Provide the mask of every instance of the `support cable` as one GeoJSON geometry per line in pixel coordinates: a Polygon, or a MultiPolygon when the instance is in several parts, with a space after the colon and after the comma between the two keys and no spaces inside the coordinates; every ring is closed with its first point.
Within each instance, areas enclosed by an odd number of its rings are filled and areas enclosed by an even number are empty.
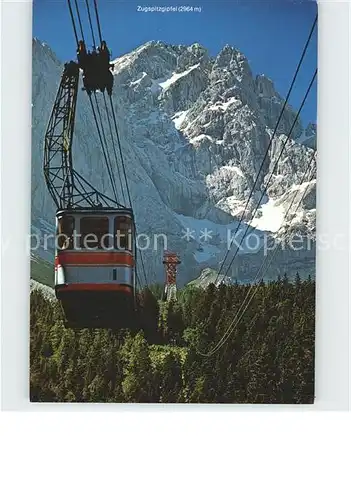
{"type": "Polygon", "coordinates": [[[83,29],[82,25],[81,18],[80,14],[77,0],[75,0],[75,4],[78,20],[81,33],[81,38],[85,44],[83,29]]]}
{"type": "MultiPolygon", "coordinates": [[[[251,227],[250,224],[254,218],[261,204],[262,200],[265,195],[268,188],[270,182],[275,172],[282,155],[289,140],[296,123],[304,106],[311,89],[314,83],[317,73],[317,69],[316,69],[297,113],[279,154],[277,159],[271,172],[257,204],[249,222],[247,223],[246,228],[238,246],[230,262],[224,275],[226,277],[238,253],[242,243],[244,240],[249,230],[253,231],[254,228],[251,227]]],[[[218,277],[217,275],[216,284],[218,277]]]]}
{"type": "MultiPolygon", "coordinates": [[[[314,31],[317,22],[318,16],[317,15],[312,26],[297,67],[287,95],[285,99],[284,104],[281,111],[277,122],[271,137],[263,159],[253,185],[250,191],[249,196],[246,203],[243,211],[242,211],[238,226],[237,226],[234,237],[235,237],[240,227],[257,183],[263,168],[270,149],[282,118],[289,99],[294,86],[306,53],[314,31]]],[[[222,262],[216,278],[216,283],[225,263],[225,262],[229,254],[232,245],[230,245],[222,262]]]]}
{"type": "MultiPolygon", "coordinates": [[[[207,353],[197,352],[204,357],[209,357],[216,353],[226,342],[241,320],[248,307],[252,301],[258,290],[257,280],[261,277],[262,280],[278,251],[279,247],[278,244],[268,259],[268,255],[265,257],[241,305],[234,318],[224,334],[214,348],[213,348],[207,353]],[[252,289],[253,292],[250,298],[250,296],[252,289]]],[[[316,156],[316,152],[313,153],[304,173],[300,186],[302,186],[305,181],[305,179],[309,177],[309,183],[314,178],[316,171],[316,167],[311,165],[316,156]]],[[[289,213],[293,206],[296,198],[299,192],[297,189],[295,194],[288,208],[285,213],[281,228],[286,221],[287,221],[289,213]]],[[[309,186],[306,187],[296,207],[295,212],[296,213],[305,197],[307,193],[309,186]]]]}
{"type": "Polygon", "coordinates": [[[113,139],[113,134],[111,121],[109,112],[106,99],[105,93],[103,93],[103,97],[105,106],[105,109],[108,121],[109,128],[114,154],[116,166],[118,173],[121,190],[122,200],[123,200],[123,204],[126,205],[125,194],[124,196],[124,191],[120,169],[119,162],[117,157],[117,153],[114,140],[113,139]]]}
{"type": "Polygon", "coordinates": [[[71,18],[74,32],[75,37],[77,46],[78,46],[79,42],[78,34],[77,31],[74,16],[71,3],[71,0],[68,0],[68,5],[71,18]]]}
{"type": "Polygon", "coordinates": [[[96,48],[96,43],[94,34],[94,30],[93,28],[91,16],[89,4],[89,0],[84,0],[86,1],[86,5],[87,9],[89,22],[91,31],[94,48],[96,48]]]}
{"type": "MultiPolygon", "coordinates": [[[[127,178],[125,164],[122,151],[121,143],[118,130],[116,117],[114,109],[111,94],[110,97],[110,102],[115,131],[117,139],[118,147],[120,155],[122,168],[124,175],[127,192],[128,197],[128,201],[131,208],[133,211],[131,196],[127,178]]],[[[142,268],[146,286],[148,287],[148,283],[143,257],[141,252],[139,248],[140,261],[142,268]]],[[[137,231],[135,221],[134,222],[135,237],[137,238],[137,231]]]]}
{"type": "Polygon", "coordinates": [[[111,159],[108,146],[104,128],[101,113],[97,99],[96,93],[94,93],[94,96],[96,107],[100,122],[100,128],[105,148],[107,159],[108,157],[108,162],[107,167],[113,193],[116,200],[117,202],[117,191],[116,184],[113,172],[111,165],[111,159]]]}
{"type": "Polygon", "coordinates": [[[94,4],[95,10],[96,18],[98,29],[100,39],[100,43],[102,43],[102,35],[100,22],[99,15],[98,11],[97,0],[94,0],[94,4]]]}
{"type": "Polygon", "coordinates": [[[105,149],[103,140],[98,121],[91,96],[89,94],[89,98],[94,118],[98,133],[102,149],[103,154],[108,172],[110,177],[110,180],[113,187],[113,181],[110,175],[110,171],[109,160],[106,152],[105,149]]]}

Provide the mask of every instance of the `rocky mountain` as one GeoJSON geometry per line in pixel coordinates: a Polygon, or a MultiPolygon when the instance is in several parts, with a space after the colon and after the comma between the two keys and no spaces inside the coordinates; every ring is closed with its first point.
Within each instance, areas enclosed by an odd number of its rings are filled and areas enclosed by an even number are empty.
{"type": "Polygon", "coordinates": [[[193,286],[201,288],[207,288],[209,284],[214,283],[217,287],[221,283],[229,285],[232,283],[232,279],[223,275],[219,275],[217,278],[217,273],[215,270],[208,268],[203,269],[199,277],[196,279],[188,283],[189,286],[193,286]]]}
{"type": "MultiPolygon", "coordinates": [[[[272,81],[264,75],[253,76],[246,57],[233,47],[225,46],[214,59],[201,45],[178,46],[152,41],[115,60],[113,105],[116,113],[128,180],[139,233],[149,236],[150,246],[143,254],[149,282],[163,281],[162,255],[164,238],[156,235],[166,235],[168,248],[179,253],[182,261],[179,271],[180,283],[197,278],[203,268],[217,268],[228,247],[228,240],[235,230],[263,160],[284,101],[275,89],[272,81]]],[[[282,230],[314,235],[315,225],[315,179],[300,187],[306,167],[315,149],[316,128],[312,123],[304,130],[299,118],[286,148],[279,161],[266,195],[252,224],[258,245],[253,249],[248,243],[240,250],[236,270],[247,253],[259,255],[267,234],[278,237],[282,230]],[[285,212],[297,192],[295,208],[305,188],[309,192],[296,213],[291,215],[288,222],[284,221],[285,212]]],[[[46,44],[33,39],[32,156],[32,230],[40,235],[52,231],[55,209],[45,185],[42,172],[43,138],[64,66],[46,44]]],[[[87,97],[83,91],[78,100],[73,154],[76,169],[97,188],[112,196],[109,180],[101,151],[98,135],[87,97]]],[[[263,166],[260,177],[244,219],[249,222],[254,208],[261,196],[264,183],[271,174],[297,113],[288,105],[263,166]]],[[[49,261],[53,251],[40,248],[33,253],[49,261]]],[[[108,131],[102,96],[98,94],[102,117],[108,131]]],[[[147,236],[139,236],[140,247],[146,246],[147,236]]],[[[113,151],[110,137],[107,132],[108,148],[113,151]]],[[[118,193],[121,203],[124,194],[121,188],[118,193]]]]}

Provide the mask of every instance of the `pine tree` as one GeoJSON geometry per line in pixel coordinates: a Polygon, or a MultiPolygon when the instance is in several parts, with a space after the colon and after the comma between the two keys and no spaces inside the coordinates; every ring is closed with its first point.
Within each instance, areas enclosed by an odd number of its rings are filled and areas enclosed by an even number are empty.
{"type": "Polygon", "coordinates": [[[147,340],[151,343],[160,343],[160,336],[158,330],[159,307],[158,300],[149,288],[145,288],[140,294],[140,305],[141,327],[145,333],[147,340]]]}
{"type": "Polygon", "coordinates": [[[123,346],[122,351],[124,366],[124,376],[122,384],[123,393],[126,401],[143,403],[147,402],[151,402],[153,376],[151,362],[147,343],[141,331],[133,338],[129,336],[126,340],[123,346]]]}
{"type": "Polygon", "coordinates": [[[210,286],[206,289],[187,287],[180,291],[177,302],[158,303],[152,291],[144,291],[139,300],[143,310],[145,331],[69,330],[64,327],[62,311],[57,303],[48,300],[36,291],[31,294],[30,327],[30,392],[32,401],[123,402],[201,402],[246,403],[313,403],[314,384],[315,288],[315,284],[310,277],[304,282],[297,273],[294,281],[290,283],[286,275],[281,279],[256,285],[254,298],[243,315],[240,311],[251,285],[210,286]],[[212,348],[220,345],[216,352],[208,356],[212,348]]]}

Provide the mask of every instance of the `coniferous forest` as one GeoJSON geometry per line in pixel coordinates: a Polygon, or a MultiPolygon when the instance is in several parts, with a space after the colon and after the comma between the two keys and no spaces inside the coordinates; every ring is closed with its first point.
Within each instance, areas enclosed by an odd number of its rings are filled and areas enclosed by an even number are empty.
{"type": "Polygon", "coordinates": [[[160,290],[156,288],[143,290],[139,295],[139,326],[134,330],[87,330],[75,331],[65,328],[60,306],[57,302],[48,300],[37,290],[31,293],[30,332],[30,394],[32,402],[204,403],[314,403],[315,283],[310,278],[303,282],[298,275],[293,283],[285,277],[273,282],[259,284],[253,299],[238,322],[233,321],[249,290],[249,285],[209,286],[205,289],[188,286],[178,292],[178,302],[159,302],[160,290]],[[225,342],[213,355],[208,355],[224,335],[225,342]]]}

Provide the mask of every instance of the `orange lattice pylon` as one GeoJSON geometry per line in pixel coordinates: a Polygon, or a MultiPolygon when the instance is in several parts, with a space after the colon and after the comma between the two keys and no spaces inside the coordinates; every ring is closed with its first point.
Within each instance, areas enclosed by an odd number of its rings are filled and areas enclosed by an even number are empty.
{"type": "Polygon", "coordinates": [[[164,295],[167,301],[172,300],[176,300],[176,294],[177,290],[176,281],[177,267],[181,262],[178,255],[175,252],[165,251],[164,254],[163,263],[165,266],[166,275],[164,295]]]}

